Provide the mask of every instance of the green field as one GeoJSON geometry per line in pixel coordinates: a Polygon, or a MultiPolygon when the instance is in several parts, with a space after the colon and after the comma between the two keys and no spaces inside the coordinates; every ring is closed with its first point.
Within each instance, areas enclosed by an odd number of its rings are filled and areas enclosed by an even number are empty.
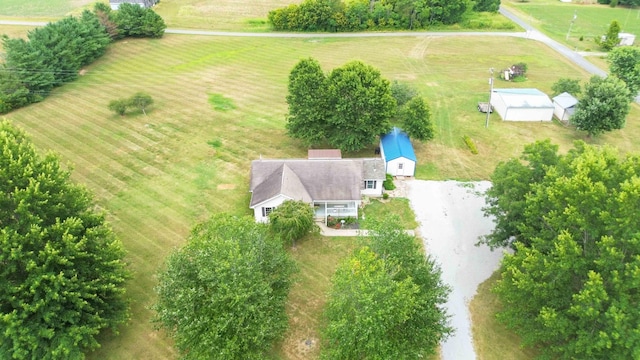
{"type": "MultiPolygon", "coordinates": [[[[81,8],[88,6],[98,0],[2,0],[0,3],[0,18],[10,17],[25,18],[53,18],[65,16],[79,12],[81,8]]],[[[109,2],[103,0],[100,2],[109,2]]]]}
{"type": "Polygon", "coordinates": [[[502,1],[503,6],[506,6],[518,13],[528,22],[554,39],[580,51],[599,51],[598,46],[594,43],[595,38],[605,34],[610,23],[614,20],[618,21],[623,32],[633,33],[640,37],[640,8],[633,9],[621,7],[612,8],[607,5],[600,5],[596,4],[590,5],[583,4],[565,3],[555,0],[532,0],[525,2],[513,0],[502,1]],[[570,24],[575,13],[577,17],[571,29],[569,40],[566,39],[570,24]],[[583,41],[579,41],[580,37],[583,37],[583,41]]]}

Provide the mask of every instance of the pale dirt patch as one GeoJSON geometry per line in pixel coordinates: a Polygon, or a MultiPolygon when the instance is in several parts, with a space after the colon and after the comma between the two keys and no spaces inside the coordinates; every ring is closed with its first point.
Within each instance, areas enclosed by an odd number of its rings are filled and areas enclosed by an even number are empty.
{"type": "Polygon", "coordinates": [[[81,69],[79,72],[80,77],[81,76],[85,75],[85,74],[89,71],[85,69],[81,69]]]}
{"type": "Polygon", "coordinates": [[[236,188],[236,184],[221,184],[217,185],[217,190],[232,190],[236,188]]]}

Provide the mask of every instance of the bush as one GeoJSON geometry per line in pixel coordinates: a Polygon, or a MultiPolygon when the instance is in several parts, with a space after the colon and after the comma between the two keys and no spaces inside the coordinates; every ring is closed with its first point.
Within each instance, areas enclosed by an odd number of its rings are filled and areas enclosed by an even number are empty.
{"type": "Polygon", "coordinates": [[[464,142],[470,150],[472,154],[478,154],[478,151],[475,144],[471,138],[469,136],[465,135],[463,137],[464,142]]]}
{"type": "Polygon", "coordinates": [[[393,190],[396,188],[394,183],[393,182],[393,176],[390,174],[386,174],[386,178],[384,182],[383,183],[383,188],[386,190],[393,190]]]}
{"type": "Polygon", "coordinates": [[[387,193],[383,193],[382,198],[386,200],[389,198],[389,194],[387,193]]]}

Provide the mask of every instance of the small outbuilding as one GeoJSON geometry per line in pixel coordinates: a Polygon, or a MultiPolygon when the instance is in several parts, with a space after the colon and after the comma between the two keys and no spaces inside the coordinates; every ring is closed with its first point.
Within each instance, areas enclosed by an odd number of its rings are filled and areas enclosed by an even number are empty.
{"type": "Polygon", "coordinates": [[[380,146],[381,156],[385,163],[386,173],[390,174],[393,176],[414,176],[416,163],[417,159],[412,145],[408,135],[395,126],[391,132],[385,135],[381,139],[380,146]]]}
{"type": "Polygon", "coordinates": [[[110,6],[112,10],[118,10],[119,6],[123,3],[128,3],[140,6],[140,7],[147,8],[151,7],[156,4],[159,0],[110,0],[110,6]]]}
{"type": "Polygon", "coordinates": [[[635,35],[630,33],[619,33],[618,35],[619,41],[620,39],[619,45],[622,46],[632,46],[634,43],[635,39],[635,35]]]}
{"type": "Polygon", "coordinates": [[[578,103],[578,99],[566,92],[560,94],[553,98],[554,111],[554,115],[562,122],[568,122],[570,118],[574,113],[577,107],[578,103]]]}
{"type": "Polygon", "coordinates": [[[551,121],[554,113],[554,105],[547,95],[538,89],[528,88],[518,89],[520,88],[507,88],[505,89],[494,89],[492,93],[490,102],[494,109],[501,117],[505,121],[551,121]]]}

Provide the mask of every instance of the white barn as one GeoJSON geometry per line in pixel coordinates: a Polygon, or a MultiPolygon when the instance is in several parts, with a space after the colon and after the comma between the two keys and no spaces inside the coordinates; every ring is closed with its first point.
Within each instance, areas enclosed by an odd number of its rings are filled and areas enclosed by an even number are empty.
{"type": "Polygon", "coordinates": [[[560,121],[564,122],[568,122],[570,118],[574,113],[577,107],[578,101],[575,97],[565,91],[564,93],[560,94],[553,98],[554,114],[560,121]]]}
{"type": "Polygon", "coordinates": [[[552,102],[546,94],[537,89],[527,88],[522,89],[516,88],[509,88],[505,89],[494,89],[492,93],[490,102],[494,109],[501,117],[505,121],[551,121],[553,116],[554,106],[552,102]]]}
{"type": "Polygon", "coordinates": [[[417,158],[410,140],[407,134],[403,132],[398,128],[394,127],[391,132],[385,135],[381,138],[380,147],[381,155],[385,163],[387,173],[393,176],[414,176],[417,158]]]}

